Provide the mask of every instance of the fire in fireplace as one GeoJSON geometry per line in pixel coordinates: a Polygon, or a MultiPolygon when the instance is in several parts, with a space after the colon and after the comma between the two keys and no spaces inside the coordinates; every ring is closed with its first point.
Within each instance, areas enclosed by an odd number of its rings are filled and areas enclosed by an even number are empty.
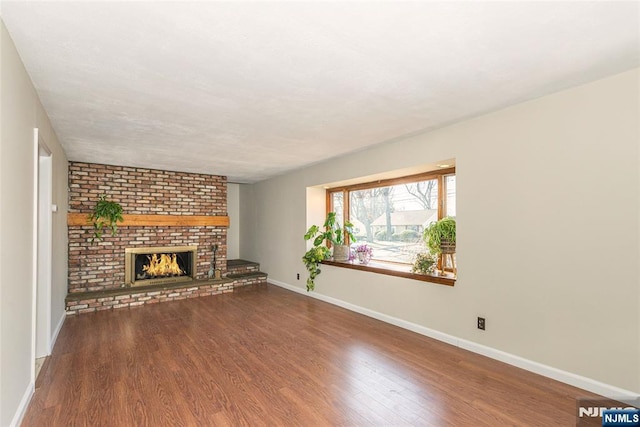
{"type": "Polygon", "coordinates": [[[130,248],[125,249],[125,275],[126,283],[133,286],[180,282],[192,280],[195,278],[195,269],[197,246],[186,246],[184,247],[164,247],[130,248]]]}
{"type": "MultiPolygon", "coordinates": [[[[136,272],[138,271],[137,265],[139,260],[142,260],[142,273],[136,273],[136,279],[141,279],[161,277],[172,277],[185,275],[186,271],[183,267],[185,263],[183,259],[183,254],[182,252],[179,259],[177,253],[169,254],[164,253],[160,254],[155,253],[151,255],[146,255],[147,262],[140,256],[136,257],[136,272]]],[[[188,252],[184,254],[190,255],[188,252]]]]}

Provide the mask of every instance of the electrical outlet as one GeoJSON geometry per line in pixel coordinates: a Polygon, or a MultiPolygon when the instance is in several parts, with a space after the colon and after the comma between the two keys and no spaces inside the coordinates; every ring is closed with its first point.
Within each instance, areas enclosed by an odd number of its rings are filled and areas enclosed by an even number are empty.
{"type": "Polygon", "coordinates": [[[485,318],[481,317],[478,317],[477,320],[477,328],[481,330],[485,330],[486,326],[486,322],[485,318]]]}
{"type": "Polygon", "coordinates": [[[297,280],[300,280],[300,275],[301,274],[297,273],[297,280]]]}

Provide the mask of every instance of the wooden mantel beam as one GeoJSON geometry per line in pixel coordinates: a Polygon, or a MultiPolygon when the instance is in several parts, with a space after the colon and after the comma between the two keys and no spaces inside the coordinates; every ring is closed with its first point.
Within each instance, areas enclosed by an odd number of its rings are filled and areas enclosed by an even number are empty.
{"type": "MultiPolygon", "coordinates": [[[[210,226],[229,227],[229,216],[204,216],[186,215],[136,214],[130,214],[128,215],[123,215],[124,222],[117,223],[119,227],[124,226],[210,226]]],[[[88,219],[88,213],[68,213],[68,226],[80,226],[91,225],[88,219]]]]}

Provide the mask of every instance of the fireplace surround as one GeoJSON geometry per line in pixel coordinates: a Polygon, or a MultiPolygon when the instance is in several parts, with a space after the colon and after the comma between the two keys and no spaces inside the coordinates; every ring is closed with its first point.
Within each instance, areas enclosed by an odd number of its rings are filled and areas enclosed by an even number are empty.
{"type": "Polygon", "coordinates": [[[96,292],[128,287],[132,281],[130,274],[125,277],[125,248],[173,246],[198,246],[194,281],[207,279],[214,255],[212,248],[217,247],[215,269],[221,270],[222,276],[226,273],[226,261],[228,216],[227,208],[226,177],[209,175],[77,162],[69,162],[69,215],[68,222],[69,244],[68,293],[96,292]],[[92,245],[91,240],[93,226],[86,221],[101,193],[123,206],[125,221],[118,225],[118,236],[106,235],[104,241],[92,245]],[[226,221],[211,223],[212,218],[226,221]]]}
{"type": "Polygon", "coordinates": [[[227,179],[223,176],[87,163],[70,161],[69,166],[69,211],[67,221],[69,237],[68,294],[66,300],[67,315],[73,315],[113,309],[127,308],[175,300],[233,292],[236,287],[264,283],[267,275],[258,271],[241,271],[234,265],[228,278],[227,261],[227,229],[229,222],[227,207],[227,179]],[[98,197],[103,194],[122,205],[124,221],[118,225],[117,236],[107,235],[103,241],[92,244],[93,227],[87,220],[98,197]],[[144,261],[136,274],[136,255],[144,261]],[[146,277],[153,261],[154,267],[155,277],[146,277]],[[216,272],[219,279],[211,278],[211,269],[216,272]]]}

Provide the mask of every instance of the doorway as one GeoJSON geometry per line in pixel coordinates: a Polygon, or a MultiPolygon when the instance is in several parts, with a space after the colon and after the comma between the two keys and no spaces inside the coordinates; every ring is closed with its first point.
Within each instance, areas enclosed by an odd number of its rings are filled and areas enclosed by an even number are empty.
{"type": "Polygon", "coordinates": [[[53,175],[52,154],[36,127],[34,133],[35,162],[34,167],[35,175],[34,179],[35,195],[36,195],[34,220],[35,230],[34,234],[35,276],[33,294],[33,361],[32,380],[35,382],[39,369],[42,365],[44,359],[51,354],[51,297],[52,275],[52,181],[53,175]]]}

